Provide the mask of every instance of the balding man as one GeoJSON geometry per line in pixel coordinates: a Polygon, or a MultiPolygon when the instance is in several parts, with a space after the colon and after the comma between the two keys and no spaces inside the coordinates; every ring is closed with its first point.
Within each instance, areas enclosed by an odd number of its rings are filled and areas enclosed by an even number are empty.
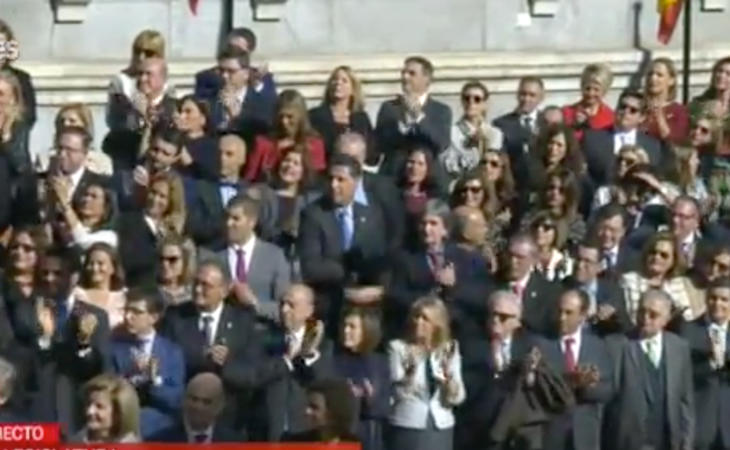
{"type": "Polygon", "coordinates": [[[497,267],[496,255],[492,247],[487,241],[489,229],[489,225],[486,219],[483,211],[477,208],[463,205],[453,209],[454,225],[452,232],[452,239],[460,246],[468,250],[477,252],[483,255],[489,264],[490,272],[494,272],[497,267]]]}
{"type": "Polygon", "coordinates": [[[489,434],[504,401],[512,391],[514,383],[520,373],[524,359],[538,341],[521,327],[522,304],[519,298],[510,291],[501,290],[494,293],[488,298],[484,337],[472,339],[463,343],[462,348],[463,356],[462,360],[464,381],[468,394],[467,399],[460,409],[461,415],[457,421],[456,437],[459,448],[485,448],[489,438],[489,434]]]}
{"type": "Polygon", "coordinates": [[[713,236],[712,227],[708,227],[703,234],[701,227],[702,211],[699,203],[695,198],[687,195],[683,195],[676,198],[671,208],[672,220],[671,219],[672,231],[675,236],[680,252],[683,256],[688,267],[693,267],[698,250],[705,250],[711,247],[712,244],[718,237],[713,236]]]}
{"type": "Polygon", "coordinates": [[[664,329],[671,318],[672,301],[668,294],[659,290],[649,290],[641,297],[638,315],[638,334],[629,341],[625,350],[621,376],[620,409],[615,419],[616,449],[690,449],[694,446],[695,414],[692,379],[693,375],[689,347],[685,341],[664,329]]]}
{"type": "Polygon", "coordinates": [[[216,374],[209,372],[203,372],[193,377],[188,383],[183,401],[182,418],[176,425],[164,430],[148,439],[149,442],[166,442],[200,444],[206,444],[226,442],[243,442],[243,435],[234,432],[219,420],[226,402],[225,392],[223,382],[216,374]]]}

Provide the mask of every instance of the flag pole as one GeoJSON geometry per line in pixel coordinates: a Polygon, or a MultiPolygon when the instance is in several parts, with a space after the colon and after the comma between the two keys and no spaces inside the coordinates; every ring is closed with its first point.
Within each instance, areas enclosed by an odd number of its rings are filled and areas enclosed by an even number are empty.
{"type": "Polygon", "coordinates": [[[692,9],[691,0],[684,0],[684,23],[683,48],[682,91],[682,98],[685,105],[689,103],[690,89],[691,56],[691,13],[692,9]]]}

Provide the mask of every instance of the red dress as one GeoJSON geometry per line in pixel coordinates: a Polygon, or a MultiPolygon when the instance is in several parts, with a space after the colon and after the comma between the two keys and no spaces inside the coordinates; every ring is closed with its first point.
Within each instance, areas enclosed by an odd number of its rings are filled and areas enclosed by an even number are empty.
{"type": "Polygon", "coordinates": [[[647,115],[647,118],[641,127],[641,130],[661,141],[662,140],[675,144],[683,144],[688,135],[690,124],[689,115],[686,107],[678,102],[672,102],[663,107],[663,110],[671,133],[664,139],[661,138],[658,126],[652,115],[647,115]]]}
{"type": "MultiPolygon", "coordinates": [[[[255,140],[254,147],[245,165],[243,178],[250,182],[258,181],[262,178],[262,174],[276,167],[284,153],[284,149],[280,149],[277,142],[266,136],[257,136],[255,140]]],[[[315,137],[308,137],[307,142],[310,160],[313,169],[318,172],[324,171],[326,167],[326,161],[324,145],[322,139],[315,137]]]]}
{"type": "MultiPolygon", "coordinates": [[[[613,110],[609,106],[604,103],[601,103],[595,115],[588,117],[587,128],[589,129],[596,130],[607,129],[613,126],[615,119],[613,110]]],[[[577,112],[582,109],[581,103],[579,102],[572,105],[567,105],[562,108],[564,123],[572,128],[575,125],[577,112]]],[[[576,130],[575,139],[582,140],[583,134],[583,130],[576,130]]]]}

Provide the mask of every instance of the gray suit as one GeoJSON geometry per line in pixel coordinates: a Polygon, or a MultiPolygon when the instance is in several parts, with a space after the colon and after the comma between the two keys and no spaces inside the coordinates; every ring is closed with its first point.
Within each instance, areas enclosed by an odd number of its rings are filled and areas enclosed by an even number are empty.
{"type": "MultiPolygon", "coordinates": [[[[667,449],[676,450],[692,449],[693,443],[695,415],[692,378],[692,368],[688,344],[675,334],[663,332],[662,358],[666,366],[665,392],[666,400],[666,414],[669,436],[664,436],[668,445],[667,449]]],[[[616,421],[618,428],[614,442],[617,449],[628,450],[641,449],[647,437],[646,421],[653,394],[642,366],[645,356],[638,339],[632,339],[625,348],[622,367],[619,416],[616,421]]]]}

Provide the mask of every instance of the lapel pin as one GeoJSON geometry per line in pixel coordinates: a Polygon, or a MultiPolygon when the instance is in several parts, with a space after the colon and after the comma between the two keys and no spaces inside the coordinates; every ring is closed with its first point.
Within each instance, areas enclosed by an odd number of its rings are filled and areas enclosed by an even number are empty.
{"type": "Polygon", "coordinates": [[[232,327],[232,323],[231,322],[227,322],[226,324],[226,328],[229,329],[233,328],[232,327]]]}

